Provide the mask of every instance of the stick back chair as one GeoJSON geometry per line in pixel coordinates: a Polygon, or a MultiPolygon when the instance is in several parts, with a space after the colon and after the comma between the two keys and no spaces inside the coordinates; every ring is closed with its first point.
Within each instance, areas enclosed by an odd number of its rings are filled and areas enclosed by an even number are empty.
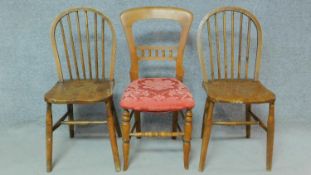
{"type": "Polygon", "coordinates": [[[109,134],[116,171],[120,171],[120,163],[115,133],[115,129],[121,137],[121,131],[119,126],[113,101],[114,71],[116,48],[116,36],[114,27],[109,18],[99,11],[95,9],[86,7],[80,7],[78,8],[70,8],[60,13],[56,18],[52,24],[50,34],[53,52],[56,64],[58,76],[59,80],[54,87],[45,94],[45,100],[47,104],[46,123],[46,149],[47,171],[52,171],[52,154],[53,132],[62,124],[69,125],[70,137],[74,137],[74,125],[107,124],[109,129],[109,134]],[[92,103],[104,102],[108,114],[107,121],[81,120],[74,120],[73,111],[73,104],[94,104],[92,103]],[[54,125],[52,117],[52,104],[67,104],[67,111],[54,125]],[[107,66],[111,70],[105,70],[107,66]],[[105,24],[108,28],[105,31],[105,24]],[[109,53],[110,57],[105,58],[109,53]],[[111,50],[107,51],[108,46],[111,50]]]}
{"type": "Polygon", "coordinates": [[[267,170],[271,170],[272,166],[273,143],[274,137],[274,111],[275,95],[262,84],[259,80],[259,73],[262,54],[262,31],[261,26],[257,18],[251,12],[239,7],[222,7],[212,11],[205,16],[201,22],[197,34],[197,47],[203,78],[203,86],[207,96],[202,124],[202,143],[199,170],[202,171],[204,170],[206,156],[211,133],[212,125],[227,125],[231,126],[246,125],[246,137],[250,139],[250,133],[251,125],[257,124],[267,132],[267,141],[266,164],[267,170]],[[213,115],[214,103],[230,103],[245,104],[246,108],[246,121],[213,121],[213,115]],[[251,104],[258,104],[260,103],[269,103],[269,115],[267,125],[257,116],[251,110],[251,104]],[[208,44],[204,44],[204,37],[209,38],[205,40],[208,44]],[[209,62],[209,67],[206,66],[205,62],[209,62]],[[243,25],[246,25],[245,30],[243,30],[243,25]],[[235,31],[239,31],[236,37],[235,31]],[[254,55],[250,54],[254,49],[254,55]],[[256,42],[251,42],[254,38],[256,42]],[[249,73],[253,70],[253,74],[249,73]],[[255,30],[252,33],[251,29],[255,30]],[[255,45],[252,48],[251,44],[255,45]],[[235,22],[239,20],[239,23],[235,22]]]}
{"type": "Polygon", "coordinates": [[[132,135],[138,138],[145,137],[171,137],[174,139],[178,136],[182,136],[184,141],[183,147],[184,151],[184,167],[188,170],[189,162],[190,143],[192,128],[192,109],[194,105],[194,101],[190,92],[186,86],[182,83],[183,77],[183,54],[192,20],[192,13],[183,9],[168,7],[144,7],[125,10],[121,15],[121,20],[127,40],[130,53],[131,60],[130,77],[132,81],[125,91],[121,100],[120,104],[124,111],[122,119],[123,143],[124,171],[128,169],[130,139],[132,135]],[[156,19],[169,20],[178,22],[181,28],[179,42],[177,46],[136,45],[133,32],[133,24],[142,20],[153,20],[156,19]],[[149,61],[151,60],[169,60],[176,61],[176,78],[139,78],[139,62],[144,61],[149,61]],[[141,132],[140,112],[173,112],[172,132],[141,132]],[[178,122],[178,115],[179,111],[184,118],[184,132],[182,132],[178,122]],[[131,130],[130,121],[133,115],[135,116],[135,123],[131,130]],[[181,111],[185,109],[186,115],[181,111]]]}

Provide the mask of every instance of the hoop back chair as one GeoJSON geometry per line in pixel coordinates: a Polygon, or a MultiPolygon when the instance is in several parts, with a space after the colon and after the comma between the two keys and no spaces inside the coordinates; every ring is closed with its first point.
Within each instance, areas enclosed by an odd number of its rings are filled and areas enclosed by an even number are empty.
{"type": "Polygon", "coordinates": [[[47,104],[46,123],[46,148],[47,170],[48,172],[52,170],[52,154],[53,132],[62,124],[69,125],[70,137],[74,137],[74,125],[107,124],[109,129],[109,134],[116,171],[120,171],[120,163],[115,133],[115,129],[120,137],[121,131],[119,126],[113,101],[114,70],[116,47],[116,36],[114,27],[109,18],[99,11],[95,9],[86,7],[80,7],[78,8],[71,8],[64,11],[57,16],[52,25],[50,34],[53,52],[56,64],[58,76],[59,80],[54,87],[45,94],[45,100],[47,104]],[[74,120],[73,111],[73,104],[94,104],[92,103],[104,102],[108,114],[107,121],[83,120],[74,120]],[[54,125],[52,117],[52,104],[67,104],[67,111],[54,125]],[[105,47],[110,47],[112,51],[106,51],[105,47]],[[109,59],[104,57],[110,53],[109,59]],[[110,67],[110,70],[105,70],[105,67],[110,67]],[[104,66],[110,62],[110,66],[104,66]],[[94,32],[90,31],[91,26],[94,32]],[[107,24],[107,30],[104,29],[107,24]],[[108,36],[111,38],[109,41],[108,36]]]}
{"type": "Polygon", "coordinates": [[[259,80],[259,73],[262,54],[262,31],[261,26],[257,18],[251,12],[239,7],[223,7],[214,10],[204,17],[199,26],[197,37],[197,47],[203,78],[203,86],[207,96],[203,118],[202,127],[202,141],[201,154],[199,168],[200,172],[204,170],[206,156],[211,133],[212,125],[227,125],[231,126],[242,125],[246,125],[246,137],[249,138],[251,126],[257,124],[263,128],[267,133],[267,142],[266,165],[267,170],[271,170],[272,166],[273,143],[274,137],[274,111],[275,95],[262,84],[259,80]],[[213,112],[214,104],[219,102],[226,103],[246,104],[246,121],[213,121],[213,112]],[[258,104],[260,103],[269,103],[269,115],[267,125],[257,116],[251,110],[251,104],[258,104]],[[208,46],[204,46],[204,34],[207,38],[208,46]],[[246,38],[243,27],[246,23],[246,38]],[[238,35],[234,35],[237,27],[238,35]],[[205,62],[210,63],[208,68],[205,62]],[[250,53],[255,50],[253,56],[250,53]],[[253,67],[253,75],[250,73],[253,67]],[[238,17],[239,23],[235,22],[238,17]],[[253,34],[251,29],[256,30],[253,34]],[[251,41],[255,38],[255,43],[251,41]],[[251,47],[252,43],[256,47],[251,47]],[[250,64],[253,58],[253,64],[250,64]],[[236,46],[236,40],[238,43],[236,46]]]}
{"type": "Polygon", "coordinates": [[[121,13],[121,20],[127,40],[130,53],[131,60],[130,77],[132,82],[125,91],[121,100],[120,104],[124,111],[122,119],[124,168],[127,171],[129,158],[129,147],[131,135],[138,138],[145,137],[171,137],[174,139],[178,136],[183,136],[184,142],[183,146],[184,152],[184,167],[188,170],[189,162],[189,158],[192,123],[192,114],[191,110],[194,105],[194,101],[190,92],[186,86],[182,83],[184,71],[183,64],[183,54],[192,20],[192,13],[182,9],[170,7],[145,7],[130,9],[121,13]],[[181,28],[179,42],[177,46],[136,45],[133,32],[133,24],[142,20],[153,20],[156,19],[169,20],[178,22],[181,28]],[[176,78],[139,78],[139,61],[150,61],[152,60],[169,60],[176,61],[176,78]],[[140,112],[173,112],[172,132],[141,132],[140,116],[140,112]],[[184,117],[185,121],[184,128],[184,132],[182,132],[178,123],[178,115],[179,111],[184,117]],[[130,124],[130,120],[135,114],[135,123],[131,129],[130,124]],[[184,116],[182,110],[187,110],[184,116]]]}

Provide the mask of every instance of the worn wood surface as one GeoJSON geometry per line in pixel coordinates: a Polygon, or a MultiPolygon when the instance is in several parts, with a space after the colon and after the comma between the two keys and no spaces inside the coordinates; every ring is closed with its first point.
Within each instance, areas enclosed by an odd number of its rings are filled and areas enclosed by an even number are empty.
{"type": "MultiPolygon", "coordinates": [[[[139,61],[143,60],[147,61],[156,60],[167,60],[176,61],[176,78],[181,81],[183,80],[184,71],[183,64],[183,54],[192,20],[192,13],[186,10],[172,7],[145,7],[141,8],[135,8],[127,10],[121,13],[121,20],[127,40],[131,58],[130,79],[133,81],[139,78],[139,61]],[[173,20],[179,23],[181,27],[180,39],[178,45],[174,46],[136,45],[132,28],[135,23],[142,20],[152,20],[155,19],[160,19],[173,20]]],[[[192,129],[192,115],[191,110],[188,111],[185,120],[184,132],[182,132],[180,127],[178,124],[178,113],[183,111],[177,111],[173,112],[172,125],[172,132],[163,131],[155,132],[146,131],[142,133],[140,122],[140,115],[141,111],[133,111],[129,113],[129,109],[125,109],[122,120],[123,148],[124,165],[123,170],[126,171],[129,165],[129,160],[130,140],[134,135],[138,138],[145,137],[171,137],[175,139],[180,136],[184,138],[184,144],[183,148],[184,152],[184,166],[187,170],[189,166],[189,158],[191,143],[190,145],[192,129]],[[130,126],[130,122],[133,112],[135,115],[135,122],[131,130],[130,126]]]]}
{"type": "Polygon", "coordinates": [[[52,24],[50,35],[51,39],[52,48],[56,64],[59,81],[45,94],[44,98],[47,103],[46,126],[46,148],[47,170],[48,172],[52,171],[52,155],[53,131],[57,129],[61,124],[69,125],[69,129],[70,137],[74,137],[74,125],[104,124],[108,123],[109,135],[116,171],[120,171],[120,163],[118,149],[116,140],[115,131],[121,136],[121,133],[113,102],[112,96],[114,81],[114,70],[116,46],[116,36],[114,28],[109,18],[99,11],[95,9],[86,7],[70,8],[60,13],[56,18],[52,24]],[[104,101],[106,105],[106,110],[108,114],[107,121],[92,121],[86,120],[84,121],[74,120],[73,113],[73,104],[91,104],[104,101]],[[104,32],[104,23],[108,24],[111,34],[111,49],[110,66],[110,73],[109,77],[105,77],[104,70],[100,73],[99,67],[105,68],[104,55],[102,55],[102,65],[99,64],[98,45],[98,18],[100,18],[102,35],[101,44],[102,53],[105,53],[103,30],[104,32]],[[67,112],[53,125],[51,104],[67,104],[67,112]],[[57,43],[57,35],[56,30],[60,27],[62,43],[57,43]],[[87,51],[86,57],[83,50],[84,46],[83,42],[85,39],[87,51]],[[94,22],[91,23],[89,19],[90,15],[94,15],[94,22]],[[82,34],[81,25],[85,25],[85,33],[82,34]],[[91,39],[94,39],[94,49],[91,49],[91,39]],[[60,51],[64,51],[65,58],[60,57],[60,51]],[[63,76],[65,71],[68,71],[68,77],[63,76]],[[95,31],[90,31],[89,28],[92,25],[95,31]],[[78,63],[78,54],[81,60],[78,63]],[[84,21],[79,17],[83,15],[84,21]],[[71,20],[71,17],[75,17],[75,20],[71,20]],[[77,32],[75,37],[73,30],[77,32]],[[65,59],[64,63],[60,60],[65,59]],[[63,25],[66,21],[67,25],[63,25]],[[74,21],[77,25],[73,25],[74,21]],[[72,28],[76,26],[76,30],[72,28]],[[90,53],[94,50],[94,54],[90,53]],[[91,58],[93,54],[95,58],[91,58]],[[92,69],[92,65],[96,66],[92,69]],[[79,49],[79,53],[76,51],[79,49]],[[61,65],[63,63],[66,65],[61,65]]]}
{"type": "Polygon", "coordinates": [[[267,170],[271,170],[272,166],[273,139],[274,137],[274,102],[276,98],[275,94],[263,85],[259,80],[259,75],[262,52],[262,31],[261,26],[256,16],[247,10],[239,7],[222,7],[214,10],[206,15],[201,22],[197,34],[197,47],[203,78],[203,86],[207,95],[207,100],[204,112],[202,126],[202,143],[199,170],[203,171],[205,166],[205,162],[212,125],[227,125],[231,126],[246,125],[246,138],[250,138],[251,132],[251,125],[257,124],[267,132],[267,161],[266,159],[267,170]],[[220,103],[232,103],[245,104],[246,108],[245,117],[245,121],[212,121],[214,103],[220,103]],[[251,110],[251,104],[259,104],[262,103],[270,103],[267,127],[251,110]],[[251,30],[253,24],[256,31],[256,41],[255,58],[250,58],[251,30]],[[231,34],[231,61],[228,66],[227,57],[227,33],[231,34]],[[250,64],[250,59],[255,59],[253,78],[251,77],[249,71],[250,64]],[[206,35],[206,31],[202,29],[207,25],[208,47],[203,45],[203,41],[202,36],[206,35]],[[219,31],[217,14],[222,14],[222,32],[219,31]],[[238,38],[235,39],[235,16],[238,16],[238,38]],[[246,37],[243,36],[243,18],[247,19],[247,27],[246,37]],[[226,14],[231,14],[231,28],[226,27],[227,22],[226,14]],[[214,23],[215,41],[213,40],[211,22],[213,18],[214,23]],[[208,62],[205,55],[206,49],[204,48],[208,48],[209,55],[208,62]],[[223,45],[220,44],[220,36],[221,32],[223,36],[223,45]],[[217,77],[215,71],[214,60],[216,60],[217,70],[217,77]],[[238,41],[238,48],[235,50],[235,40],[238,41]],[[224,47],[223,54],[220,53],[220,46],[224,47]],[[210,62],[209,69],[204,63],[210,62]],[[221,63],[221,55],[223,55],[223,63],[221,63]],[[244,41],[247,47],[243,48],[244,41]],[[213,54],[216,47],[216,56],[213,54]],[[234,56],[237,49],[237,57],[234,56]],[[230,71],[231,76],[227,75],[230,71]],[[231,70],[228,70],[230,66],[231,70]]]}

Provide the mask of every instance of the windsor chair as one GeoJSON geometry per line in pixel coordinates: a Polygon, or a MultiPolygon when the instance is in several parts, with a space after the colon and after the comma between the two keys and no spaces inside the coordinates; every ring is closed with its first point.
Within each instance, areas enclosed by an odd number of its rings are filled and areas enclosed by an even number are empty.
{"type": "Polygon", "coordinates": [[[47,92],[44,97],[47,104],[46,123],[46,149],[47,171],[52,171],[52,155],[53,133],[61,124],[69,125],[70,138],[74,137],[74,125],[107,124],[109,131],[109,136],[111,144],[115,167],[116,171],[120,171],[120,163],[116,138],[115,133],[115,129],[120,137],[121,131],[119,126],[113,101],[114,72],[116,48],[116,36],[114,27],[109,18],[99,11],[95,9],[86,7],[80,7],[78,8],[70,8],[60,13],[56,18],[52,24],[50,34],[53,52],[56,64],[58,76],[59,80],[52,89],[47,92]],[[108,114],[107,121],[89,120],[74,120],[73,111],[73,104],[94,104],[92,103],[104,102],[108,114]],[[52,117],[52,104],[67,104],[67,111],[54,125],[52,117]],[[93,32],[89,32],[92,24],[93,32]],[[92,44],[94,53],[92,58],[92,44]],[[110,52],[105,48],[111,48],[110,52]],[[110,58],[104,58],[110,54],[110,58]],[[106,67],[110,67],[110,70],[106,70],[106,67]],[[98,46],[101,49],[99,54],[98,46]],[[108,26],[107,30],[104,25],[108,26]],[[97,43],[100,39],[100,44],[97,43]]]}
{"type": "Polygon", "coordinates": [[[262,84],[259,80],[259,73],[262,54],[262,31],[261,26],[257,18],[250,12],[245,9],[238,7],[222,7],[212,11],[204,17],[199,26],[197,37],[197,47],[203,78],[203,86],[207,96],[202,124],[202,143],[199,167],[200,172],[204,170],[206,156],[211,133],[212,125],[227,125],[231,126],[246,125],[246,137],[250,139],[251,131],[251,125],[257,124],[267,132],[266,169],[271,171],[272,165],[273,144],[274,136],[274,111],[275,95],[262,84]],[[246,110],[246,121],[213,121],[213,115],[214,103],[228,103],[245,104],[246,110]],[[251,104],[269,103],[269,113],[267,125],[256,115],[251,110],[251,104]],[[231,37],[230,58],[228,52],[227,34],[231,37]],[[209,49],[204,48],[204,36],[208,37],[208,41],[209,49]],[[239,25],[235,27],[235,22],[236,16],[240,20],[239,25]],[[210,67],[208,72],[205,63],[207,59],[210,67]],[[209,51],[209,61],[205,56],[207,50],[209,51]],[[222,32],[219,24],[218,20],[222,20],[222,32]],[[235,31],[238,26],[239,34],[236,37],[235,31]],[[243,30],[243,24],[247,26],[246,33],[243,30]],[[254,72],[253,75],[250,74],[252,66],[254,72]],[[253,56],[250,54],[252,50],[255,50],[253,56]],[[255,59],[251,64],[251,56],[255,59]],[[239,43],[236,50],[236,40],[239,43]],[[255,44],[251,41],[255,38],[255,44]],[[251,29],[256,31],[252,34],[251,29]],[[207,34],[204,33],[207,27],[207,34]],[[252,43],[256,47],[251,47],[252,43]],[[223,44],[219,43],[223,40],[223,44]],[[246,34],[247,37],[242,37],[246,34]]]}
{"type": "Polygon", "coordinates": [[[130,53],[131,61],[130,74],[131,82],[125,91],[119,105],[124,109],[122,120],[123,151],[124,161],[124,170],[128,170],[129,154],[130,138],[135,135],[137,138],[146,137],[171,137],[174,139],[179,136],[182,136],[184,141],[183,145],[184,155],[184,167],[188,170],[189,162],[190,144],[192,128],[192,109],[194,105],[194,101],[188,88],[182,83],[184,70],[183,65],[183,54],[189,31],[192,21],[192,13],[183,9],[168,7],[141,7],[127,10],[121,13],[121,20],[127,40],[130,53]],[[132,28],[134,23],[143,20],[153,20],[158,19],[175,21],[180,24],[181,29],[179,41],[177,46],[136,45],[132,28]],[[171,60],[176,62],[176,78],[139,78],[139,62],[144,61],[150,61],[152,60],[171,60]],[[172,128],[172,132],[141,132],[140,112],[173,112],[172,128]],[[184,132],[182,132],[178,122],[178,116],[179,112],[184,118],[184,132]],[[132,128],[130,126],[130,121],[133,115],[135,116],[135,122],[132,128]],[[186,110],[185,115],[182,110],[186,110]]]}

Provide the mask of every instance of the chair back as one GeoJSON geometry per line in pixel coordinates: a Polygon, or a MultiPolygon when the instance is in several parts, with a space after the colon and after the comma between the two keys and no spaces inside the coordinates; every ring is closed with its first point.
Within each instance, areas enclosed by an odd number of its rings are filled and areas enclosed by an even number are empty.
{"type": "Polygon", "coordinates": [[[77,8],[71,8],[62,12],[57,16],[52,24],[50,34],[53,52],[56,64],[59,81],[70,80],[90,79],[103,80],[114,80],[114,72],[116,48],[116,36],[114,27],[110,19],[101,12],[93,8],[85,7],[79,7],[77,8]]]}
{"type": "Polygon", "coordinates": [[[121,13],[121,20],[125,33],[127,40],[131,58],[130,77],[132,81],[139,78],[139,61],[146,60],[171,60],[176,61],[176,78],[182,81],[183,79],[183,74],[184,70],[183,65],[183,55],[189,31],[193,18],[192,13],[186,10],[178,8],[168,7],[144,7],[140,8],[135,8],[127,10],[121,13]],[[139,21],[144,20],[151,20],[154,19],[159,19],[172,20],[176,21],[180,24],[181,28],[180,36],[179,41],[177,46],[136,45],[133,32],[133,24],[139,21]]]}
{"type": "Polygon", "coordinates": [[[208,82],[208,79],[214,80],[215,79],[250,79],[259,80],[259,75],[262,52],[262,31],[261,26],[257,18],[252,13],[245,9],[238,7],[222,7],[217,9],[216,9],[206,15],[201,22],[197,34],[197,48],[204,82],[208,82]],[[209,68],[206,67],[205,61],[209,63],[209,68]],[[251,74],[252,70],[254,74],[251,74]]]}

